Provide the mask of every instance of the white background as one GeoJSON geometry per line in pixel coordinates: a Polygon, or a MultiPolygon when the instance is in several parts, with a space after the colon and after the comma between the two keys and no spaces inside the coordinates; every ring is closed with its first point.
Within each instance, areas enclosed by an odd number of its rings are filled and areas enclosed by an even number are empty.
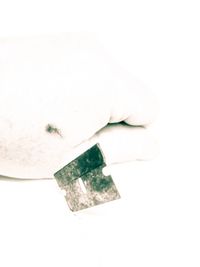
{"type": "Polygon", "coordinates": [[[0,180],[0,267],[21,266],[88,266],[98,267],[117,266],[135,267],[158,266],[200,266],[200,196],[199,153],[200,149],[199,136],[199,128],[200,50],[200,10],[198,1],[181,1],[175,0],[161,1],[155,0],[125,1],[48,1],[44,0],[26,1],[0,0],[0,36],[7,36],[38,33],[77,31],[94,31],[107,49],[121,64],[155,91],[160,101],[160,114],[155,127],[161,143],[161,153],[155,161],[126,164],[113,168],[113,175],[123,199],[74,216],[70,213],[54,181],[14,183],[0,180]]]}

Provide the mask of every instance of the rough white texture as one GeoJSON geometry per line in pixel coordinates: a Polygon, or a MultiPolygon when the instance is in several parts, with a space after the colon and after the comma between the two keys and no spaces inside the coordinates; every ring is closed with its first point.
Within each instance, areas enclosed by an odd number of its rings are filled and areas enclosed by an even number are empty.
{"type": "Polygon", "coordinates": [[[155,112],[155,102],[152,96],[148,94],[146,90],[115,64],[106,54],[92,34],[81,34],[69,33],[58,35],[8,39],[0,39],[0,174],[18,177],[51,177],[65,159],[67,153],[76,145],[87,139],[110,122],[118,122],[122,120],[134,125],[146,125],[153,120],[155,112]],[[45,131],[46,124],[52,124],[60,130],[62,137],[57,134],[50,134],[45,131]]]}

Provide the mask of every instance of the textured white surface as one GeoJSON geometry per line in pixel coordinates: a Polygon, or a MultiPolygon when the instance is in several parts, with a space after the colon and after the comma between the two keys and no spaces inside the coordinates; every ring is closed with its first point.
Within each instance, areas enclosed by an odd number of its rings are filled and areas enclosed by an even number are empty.
{"type": "MultiPolygon", "coordinates": [[[[65,33],[63,34],[44,35],[33,37],[7,38],[0,40],[0,127],[1,131],[0,148],[0,173],[8,176],[37,178],[46,177],[53,177],[54,172],[66,164],[65,157],[72,147],[89,138],[110,122],[119,122],[123,120],[132,125],[147,125],[155,118],[156,108],[154,97],[146,91],[145,87],[110,59],[93,34],[83,33],[65,33]],[[47,124],[53,125],[60,130],[61,135],[50,134],[45,131],[47,124]]],[[[128,139],[122,135],[119,139],[128,139]]],[[[112,138],[108,141],[112,143],[112,138]]]]}

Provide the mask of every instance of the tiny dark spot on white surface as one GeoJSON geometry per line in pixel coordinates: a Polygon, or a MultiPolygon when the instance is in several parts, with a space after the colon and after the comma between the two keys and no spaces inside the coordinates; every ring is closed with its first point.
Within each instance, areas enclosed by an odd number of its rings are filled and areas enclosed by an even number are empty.
{"type": "Polygon", "coordinates": [[[46,132],[48,132],[50,134],[55,134],[60,136],[61,138],[62,136],[60,129],[58,129],[55,125],[51,124],[47,124],[45,128],[46,132]]]}

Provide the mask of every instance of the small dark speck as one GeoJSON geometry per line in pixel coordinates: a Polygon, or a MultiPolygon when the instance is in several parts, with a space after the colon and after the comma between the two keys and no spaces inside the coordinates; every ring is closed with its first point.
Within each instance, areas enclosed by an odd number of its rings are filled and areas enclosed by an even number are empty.
{"type": "Polygon", "coordinates": [[[61,137],[63,137],[59,129],[53,125],[51,124],[46,125],[46,129],[45,127],[46,132],[50,133],[51,134],[57,134],[61,137]]]}

